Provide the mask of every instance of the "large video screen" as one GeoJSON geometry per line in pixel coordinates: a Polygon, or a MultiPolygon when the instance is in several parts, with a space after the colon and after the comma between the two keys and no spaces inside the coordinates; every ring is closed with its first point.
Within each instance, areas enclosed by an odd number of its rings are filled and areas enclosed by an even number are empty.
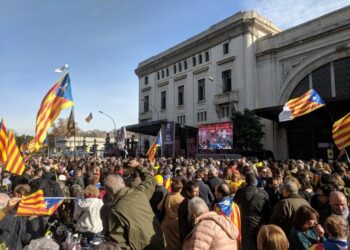
{"type": "Polygon", "coordinates": [[[219,152],[232,149],[233,141],[233,123],[218,123],[216,124],[208,124],[199,126],[198,131],[198,136],[199,144],[198,149],[199,153],[202,152],[208,152],[212,151],[219,152]]]}

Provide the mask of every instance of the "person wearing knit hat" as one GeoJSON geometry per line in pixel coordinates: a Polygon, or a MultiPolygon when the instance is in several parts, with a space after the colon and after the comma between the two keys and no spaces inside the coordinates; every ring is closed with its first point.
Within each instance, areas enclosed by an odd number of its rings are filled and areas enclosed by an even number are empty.
{"type": "Polygon", "coordinates": [[[162,212],[158,207],[161,202],[166,196],[168,192],[167,191],[163,185],[163,179],[162,175],[157,175],[154,177],[156,183],[155,190],[150,200],[151,207],[159,222],[161,222],[162,218],[163,217],[162,212]]]}
{"type": "Polygon", "coordinates": [[[156,175],[155,177],[156,185],[163,185],[163,177],[160,175],[156,175]]]}

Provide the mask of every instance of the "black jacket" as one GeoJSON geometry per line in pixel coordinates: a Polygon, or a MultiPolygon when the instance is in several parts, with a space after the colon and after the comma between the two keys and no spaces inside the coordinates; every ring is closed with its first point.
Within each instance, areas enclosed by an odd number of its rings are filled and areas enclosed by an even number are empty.
{"type": "Polygon", "coordinates": [[[21,250],[23,246],[29,244],[30,240],[32,239],[32,235],[29,235],[31,234],[27,232],[27,217],[16,217],[14,213],[15,212],[11,212],[6,215],[6,217],[0,223],[0,242],[4,242],[9,249],[14,250],[21,250]]]}
{"type": "Polygon", "coordinates": [[[215,187],[219,184],[223,183],[223,180],[220,178],[215,176],[213,177],[212,177],[209,179],[208,180],[206,183],[209,187],[213,194],[215,191],[215,187]]]}
{"type": "Polygon", "coordinates": [[[163,187],[165,186],[160,186],[156,185],[155,190],[155,191],[152,196],[150,200],[150,203],[151,207],[159,222],[161,222],[161,210],[157,208],[159,204],[167,194],[167,190],[163,187]]]}
{"type": "Polygon", "coordinates": [[[180,238],[182,244],[187,235],[191,232],[194,227],[194,226],[191,221],[188,220],[188,204],[190,200],[190,198],[185,198],[181,203],[179,206],[178,213],[179,232],[180,238]]]}
{"type": "Polygon", "coordinates": [[[256,249],[256,239],[258,231],[261,225],[268,220],[267,216],[268,218],[270,208],[269,201],[269,197],[266,191],[258,188],[253,185],[249,185],[244,188],[237,191],[235,197],[235,201],[238,205],[240,209],[242,221],[241,222],[242,228],[243,242],[243,249],[245,250],[256,249]]]}

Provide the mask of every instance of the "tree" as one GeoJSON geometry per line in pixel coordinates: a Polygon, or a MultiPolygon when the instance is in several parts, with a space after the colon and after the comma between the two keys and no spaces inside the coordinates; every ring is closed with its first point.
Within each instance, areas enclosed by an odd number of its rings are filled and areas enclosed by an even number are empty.
{"type": "Polygon", "coordinates": [[[22,143],[29,143],[34,137],[30,135],[26,135],[24,134],[20,135],[20,136],[15,134],[15,137],[16,143],[18,146],[19,147],[20,147],[22,143]]]}
{"type": "MultiPolygon", "coordinates": [[[[59,118],[52,126],[51,134],[55,137],[63,137],[68,135],[67,125],[68,123],[68,118],[59,118]]],[[[75,121],[75,126],[76,136],[80,136],[82,133],[81,129],[78,127],[76,122],[75,121]]]]}
{"type": "Polygon", "coordinates": [[[263,150],[263,146],[260,142],[264,135],[264,132],[262,131],[263,125],[260,121],[260,117],[256,116],[254,112],[247,109],[245,109],[243,113],[241,112],[237,112],[232,116],[232,120],[234,128],[235,140],[236,145],[239,150],[248,151],[253,151],[257,152],[263,150]]]}

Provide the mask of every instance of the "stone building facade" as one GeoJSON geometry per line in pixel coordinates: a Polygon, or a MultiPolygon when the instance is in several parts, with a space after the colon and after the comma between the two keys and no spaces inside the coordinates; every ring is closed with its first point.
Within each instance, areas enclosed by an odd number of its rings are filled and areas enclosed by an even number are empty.
{"type": "MultiPolygon", "coordinates": [[[[346,7],[284,31],[277,28],[273,23],[254,11],[240,12],[210,27],[203,32],[171,48],[140,63],[135,71],[139,79],[139,123],[165,119],[190,126],[197,127],[203,124],[228,122],[233,112],[245,109],[255,110],[258,115],[267,119],[262,119],[266,135],[263,142],[265,148],[272,151],[277,159],[287,158],[291,156],[303,158],[303,154],[299,154],[291,146],[291,138],[295,137],[293,126],[302,128],[309,121],[300,119],[302,125],[291,123],[280,124],[276,119],[282,105],[291,98],[299,95],[312,87],[327,101],[336,102],[340,96],[342,101],[350,99],[349,59],[350,51],[350,7],[346,7]]],[[[317,134],[312,137],[311,144],[315,149],[309,152],[311,157],[323,156],[317,148],[321,145],[327,150],[332,148],[328,132],[325,139],[316,142],[317,134]]],[[[138,139],[141,145],[146,140],[151,140],[146,137],[138,139]]],[[[345,111],[336,112],[335,117],[343,114],[345,111]]],[[[307,129],[314,131],[313,125],[307,129]]]]}

